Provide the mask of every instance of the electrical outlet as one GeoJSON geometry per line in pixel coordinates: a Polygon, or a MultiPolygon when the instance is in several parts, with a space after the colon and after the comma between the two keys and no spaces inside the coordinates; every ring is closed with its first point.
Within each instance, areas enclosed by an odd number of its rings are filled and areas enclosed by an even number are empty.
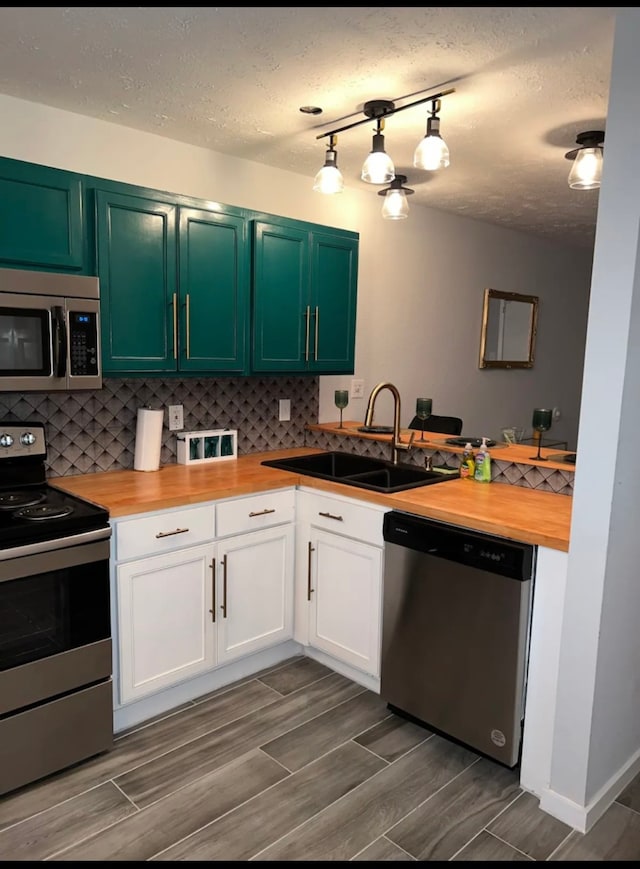
{"type": "Polygon", "coordinates": [[[279,399],[279,421],[290,421],[291,417],[291,399],[279,399]]]}
{"type": "Polygon", "coordinates": [[[559,407],[554,407],[552,411],[552,418],[555,420],[559,420],[561,417],[561,411],[559,407]]]}
{"type": "Polygon", "coordinates": [[[179,430],[184,428],[183,405],[168,405],[169,421],[169,430],[179,430]]]}
{"type": "Polygon", "coordinates": [[[364,398],[364,380],[360,379],[353,379],[351,382],[351,398],[364,398]]]}

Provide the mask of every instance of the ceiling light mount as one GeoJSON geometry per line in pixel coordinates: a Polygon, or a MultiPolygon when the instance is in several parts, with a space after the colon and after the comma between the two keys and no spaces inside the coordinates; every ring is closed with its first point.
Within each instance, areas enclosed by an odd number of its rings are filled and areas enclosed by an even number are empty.
{"type": "Polygon", "coordinates": [[[382,99],[376,99],[365,102],[363,109],[363,113],[370,119],[375,119],[382,118],[394,113],[395,109],[395,104],[393,101],[382,99]]]}

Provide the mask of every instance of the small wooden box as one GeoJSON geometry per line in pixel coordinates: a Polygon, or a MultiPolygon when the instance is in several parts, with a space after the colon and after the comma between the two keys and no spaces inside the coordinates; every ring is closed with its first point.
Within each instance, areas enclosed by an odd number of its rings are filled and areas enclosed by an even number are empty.
{"type": "Polygon", "coordinates": [[[237,457],[237,430],[224,429],[220,430],[181,432],[177,435],[177,462],[183,464],[198,464],[233,459],[237,457]]]}

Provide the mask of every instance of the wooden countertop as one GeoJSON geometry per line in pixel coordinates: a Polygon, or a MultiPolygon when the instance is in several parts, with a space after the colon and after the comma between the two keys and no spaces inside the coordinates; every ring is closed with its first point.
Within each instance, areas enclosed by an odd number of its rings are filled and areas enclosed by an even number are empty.
{"type": "MultiPolygon", "coordinates": [[[[531,444],[506,444],[502,442],[497,442],[490,450],[492,459],[530,465],[543,464],[545,468],[561,469],[570,472],[574,471],[575,465],[549,460],[548,456],[570,455],[576,452],[554,448],[541,448],[542,463],[534,458],[538,447],[531,444]]],[[[345,437],[353,437],[391,443],[391,435],[360,432],[358,428],[364,424],[360,421],[344,421],[342,430],[337,423],[308,424],[306,428],[310,431],[322,432],[345,437]]],[[[425,443],[418,442],[422,432],[415,430],[414,435],[413,447],[430,451],[439,450],[462,454],[464,448],[448,444],[446,440],[450,435],[425,431],[425,443]]],[[[414,429],[401,429],[401,440],[406,443],[414,429]]],[[[391,458],[390,450],[387,458],[391,458]]]]}
{"type": "Polygon", "coordinates": [[[296,448],[253,454],[226,461],[200,465],[169,464],[153,472],[119,470],[64,477],[50,478],[49,482],[63,490],[108,508],[111,518],[115,518],[299,485],[333,494],[337,494],[490,533],[563,551],[568,551],[572,497],[500,483],[490,484],[456,478],[439,483],[388,495],[262,466],[263,460],[323,451],[311,448],[296,448]]]}

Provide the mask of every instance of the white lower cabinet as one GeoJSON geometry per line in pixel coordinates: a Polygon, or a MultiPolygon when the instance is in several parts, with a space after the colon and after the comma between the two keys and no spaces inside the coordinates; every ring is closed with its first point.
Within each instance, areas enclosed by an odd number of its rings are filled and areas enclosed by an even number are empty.
{"type": "Polygon", "coordinates": [[[382,578],[383,574],[383,548],[382,527],[384,510],[357,503],[346,498],[342,499],[300,491],[298,505],[300,520],[298,531],[298,563],[296,616],[301,623],[296,630],[296,638],[346,664],[376,678],[380,672],[382,578]]]}
{"type": "Polygon", "coordinates": [[[205,672],[216,665],[216,650],[212,618],[215,545],[207,544],[154,556],[119,565],[116,572],[118,611],[120,702],[125,704],[205,672]]]}
{"type": "Polygon", "coordinates": [[[218,573],[216,618],[217,630],[218,664],[222,664],[292,638],[293,632],[294,532],[293,524],[247,533],[219,542],[217,552],[218,573]]]}
{"type": "Polygon", "coordinates": [[[117,701],[124,706],[203,674],[219,666],[289,640],[293,635],[295,489],[291,489],[116,521],[113,535],[115,592],[117,625],[114,635],[117,660],[113,667],[118,679],[117,701]]]}

